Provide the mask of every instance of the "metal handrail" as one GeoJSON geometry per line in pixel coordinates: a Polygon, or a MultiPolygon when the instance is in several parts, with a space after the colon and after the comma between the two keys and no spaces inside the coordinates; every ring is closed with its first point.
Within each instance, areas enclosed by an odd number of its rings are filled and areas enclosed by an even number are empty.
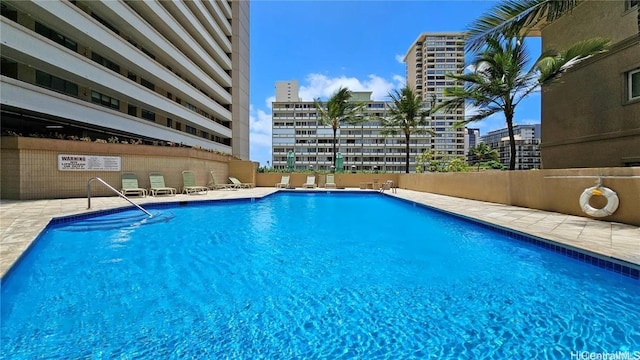
{"type": "Polygon", "coordinates": [[[137,204],[136,204],[123,194],[122,194],[99,177],[94,177],[90,179],[89,178],[87,185],[88,206],[87,209],[91,209],[91,185],[92,181],[96,180],[100,182],[119,196],[121,197],[142,211],[150,217],[154,216],[153,215],[143,208],[137,204]]]}

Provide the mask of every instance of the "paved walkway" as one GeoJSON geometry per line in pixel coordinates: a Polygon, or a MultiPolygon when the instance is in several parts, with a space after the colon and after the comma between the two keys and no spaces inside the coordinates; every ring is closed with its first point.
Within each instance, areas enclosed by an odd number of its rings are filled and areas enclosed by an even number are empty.
{"type": "MultiPolygon", "coordinates": [[[[387,194],[427,205],[514,230],[636,264],[640,266],[640,228],[633,226],[596,220],[575,216],[446,196],[408,190],[398,189],[396,195],[387,190],[387,194]]],[[[0,200],[0,276],[4,274],[16,260],[46,226],[52,218],[87,212],[87,198],[69,199],[41,200],[0,200]]],[[[183,195],[139,198],[135,197],[130,198],[137,204],[185,201],[260,197],[276,192],[275,188],[253,188],[253,189],[209,191],[208,195],[183,195]]],[[[92,211],[124,207],[129,205],[124,199],[117,197],[100,197],[91,199],[92,211]]]]}

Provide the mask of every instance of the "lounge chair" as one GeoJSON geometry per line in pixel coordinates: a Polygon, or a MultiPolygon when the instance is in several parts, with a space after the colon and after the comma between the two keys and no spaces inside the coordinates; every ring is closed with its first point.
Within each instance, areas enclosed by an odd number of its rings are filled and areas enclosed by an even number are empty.
{"type": "Polygon", "coordinates": [[[139,187],[138,181],[135,173],[130,172],[122,173],[122,186],[121,191],[122,195],[128,195],[133,194],[143,196],[147,196],[147,190],[139,187]]]}
{"type": "Polygon", "coordinates": [[[236,188],[251,188],[255,186],[255,184],[251,183],[244,183],[240,182],[237,178],[233,177],[229,177],[229,179],[236,188]]]}
{"type": "Polygon", "coordinates": [[[166,187],[163,175],[159,173],[153,172],[149,174],[150,184],[150,192],[152,196],[164,194],[169,195],[175,195],[177,191],[175,188],[170,187],[166,187]]]}
{"type": "Polygon", "coordinates": [[[326,177],[325,188],[337,188],[334,178],[334,174],[327,174],[326,177]]]}
{"type": "Polygon", "coordinates": [[[208,188],[212,190],[223,189],[234,189],[235,187],[233,184],[223,183],[218,182],[217,178],[214,171],[210,171],[210,176],[211,180],[210,181],[207,185],[208,188]]]}
{"type": "Polygon", "coordinates": [[[281,181],[280,183],[276,183],[275,186],[277,188],[289,188],[289,184],[290,176],[288,175],[284,175],[281,177],[281,181]]]}
{"type": "Polygon", "coordinates": [[[317,186],[315,182],[315,176],[307,176],[307,180],[306,181],[302,186],[304,188],[316,188],[317,186]]]}
{"type": "Polygon", "coordinates": [[[203,192],[205,195],[208,191],[208,187],[204,186],[199,186],[196,184],[195,173],[192,171],[186,170],[182,172],[183,184],[182,193],[191,194],[202,194],[203,192]]]}
{"type": "Polygon", "coordinates": [[[393,194],[394,193],[397,193],[396,188],[393,180],[388,180],[383,183],[379,190],[379,192],[383,193],[386,190],[391,190],[393,194]]]}

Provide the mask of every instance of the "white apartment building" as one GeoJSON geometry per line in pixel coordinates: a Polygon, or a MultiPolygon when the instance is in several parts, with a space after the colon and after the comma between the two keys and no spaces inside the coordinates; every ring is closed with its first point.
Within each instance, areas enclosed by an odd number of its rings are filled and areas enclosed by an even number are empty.
{"type": "MultiPolygon", "coordinates": [[[[445,77],[446,73],[463,73],[465,65],[465,33],[459,32],[445,32],[441,33],[421,33],[409,48],[405,56],[407,85],[412,87],[423,99],[428,104],[441,101],[445,98],[443,94],[445,88],[460,85],[453,80],[445,77]]],[[[444,155],[462,157],[466,156],[464,143],[465,133],[465,128],[456,129],[452,126],[457,122],[464,120],[465,110],[462,106],[454,112],[445,113],[441,112],[434,115],[430,121],[430,125],[436,133],[434,140],[434,150],[444,155]]]]}
{"type": "MultiPolygon", "coordinates": [[[[541,124],[532,124],[528,125],[514,125],[513,127],[516,146],[516,170],[538,169],[541,168],[540,146],[541,128],[541,124]]],[[[499,154],[499,160],[503,165],[508,166],[511,156],[509,141],[508,128],[504,128],[492,131],[481,137],[482,141],[486,143],[493,149],[497,150],[499,154]]]]}
{"type": "Polygon", "coordinates": [[[145,142],[171,142],[229,153],[243,159],[249,159],[249,1],[219,1],[186,0],[174,1],[111,1],[67,0],[55,1],[3,0],[0,32],[2,37],[1,52],[2,68],[1,129],[25,135],[58,133],[70,136],[97,138],[113,137],[139,139],[145,142]]]}
{"type": "MultiPolygon", "coordinates": [[[[276,89],[286,89],[290,86],[292,92],[276,90],[276,98],[272,105],[272,164],[275,169],[287,169],[287,152],[292,151],[295,155],[295,169],[309,169],[311,165],[315,170],[330,170],[333,163],[333,129],[329,126],[324,126],[319,123],[317,110],[313,101],[300,101],[297,90],[293,85],[295,81],[285,81],[276,83],[276,89]]],[[[337,151],[343,155],[344,171],[351,171],[355,165],[355,171],[367,171],[404,172],[406,155],[404,134],[389,136],[382,135],[382,128],[379,120],[374,119],[386,116],[387,102],[371,100],[371,92],[353,92],[352,101],[359,102],[366,102],[366,114],[371,120],[356,125],[342,124],[337,131],[337,151]]],[[[410,141],[410,171],[415,171],[415,156],[431,148],[431,136],[427,134],[422,135],[412,134],[410,141]]]]}

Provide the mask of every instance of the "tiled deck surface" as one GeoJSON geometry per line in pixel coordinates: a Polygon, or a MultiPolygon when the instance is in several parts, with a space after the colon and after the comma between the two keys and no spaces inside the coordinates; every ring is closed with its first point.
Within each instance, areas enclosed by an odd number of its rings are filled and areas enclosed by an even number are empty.
{"type": "MultiPolygon", "coordinates": [[[[510,229],[610,257],[623,260],[640,266],[640,227],[594,220],[588,218],[504,205],[407,190],[398,189],[396,195],[387,190],[386,194],[423,204],[510,229]]],[[[0,242],[0,273],[2,276],[53,218],[87,212],[87,198],[71,199],[41,200],[26,200],[22,201],[4,200],[0,201],[0,227],[2,234],[0,242]]],[[[273,188],[255,188],[232,191],[226,190],[209,191],[208,195],[183,195],[139,198],[134,197],[130,198],[137,204],[185,201],[261,197],[277,191],[273,188]]],[[[125,200],[115,196],[91,198],[92,211],[130,206],[125,200]]]]}

